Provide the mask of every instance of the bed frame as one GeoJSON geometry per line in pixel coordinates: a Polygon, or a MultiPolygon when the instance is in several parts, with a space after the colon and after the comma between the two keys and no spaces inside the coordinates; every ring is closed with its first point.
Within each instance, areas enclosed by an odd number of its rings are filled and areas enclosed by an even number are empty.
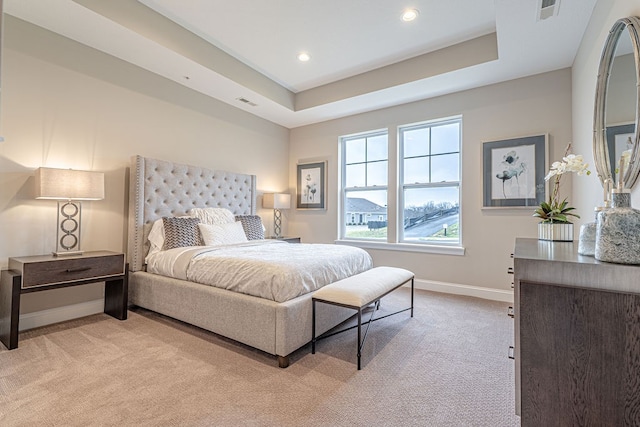
{"type": "MultiPolygon", "coordinates": [[[[311,293],[280,303],[218,288],[152,274],[145,272],[144,259],[149,249],[147,237],[154,221],[165,216],[179,216],[196,207],[220,207],[230,209],[235,215],[256,213],[256,177],[252,175],[215,171],[203,168],[136,156],[132,160],[130,175],[128,254],[130,272],[129,279],[129,300],[130,304],[154,311],[224,336],[276,356],[280,367],[288,367],[291,353],[310,342],[312,338],[312,310],[311,293]]],[[[341,307],[328,306],[316,314],[316,333],[320,334],[332,328],[352,315],[352,311],[341,307]]]]}

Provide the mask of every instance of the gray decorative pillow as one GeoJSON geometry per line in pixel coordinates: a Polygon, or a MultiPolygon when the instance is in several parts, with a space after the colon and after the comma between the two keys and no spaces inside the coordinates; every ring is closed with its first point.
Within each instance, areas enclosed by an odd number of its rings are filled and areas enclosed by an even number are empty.
{"type": "Polygon", "coordinates": [[[166,250],[179,247],[192,246],[200,246],[203,244],[200,236],[198,225],[201,219],[188,217],[164,217],[162,218],[164,229],[164,249],[166,250]]]}
{"type": "Polygon", "coordinates": [[[256,215],[238,215],[234,218],[241,223],[245,233],[248,240],[261,240],[265,238],[264,232],[264,228],[260,216],[256,215]]]}

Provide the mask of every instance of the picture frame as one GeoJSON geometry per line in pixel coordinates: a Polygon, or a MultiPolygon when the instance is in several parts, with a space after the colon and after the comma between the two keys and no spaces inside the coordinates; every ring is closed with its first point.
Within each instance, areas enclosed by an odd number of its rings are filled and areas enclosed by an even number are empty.
{"type": "Polygon", "coordinates": [[[326,209],[326,161],[301,164],[297,164],[297,201],[296,205],[297,209],[313,209],[322,210],[326,209]]]}
{"type": "Polygon", "coordinates": [[[548,134],[537,135],[487,142],[483,142],[483,208],[529,208],[537,206],[546,199],[547,185],[544,179],[548,166],[547,154],[548,150],[548,134]]]}
{"type": "Polygon", "coordinates": [[[628,149],[632,149],[634,138],[635,140],[635,123],[634,123],[611,126],[606,127],[606,138],[609,157],[611,176],[614,183],[617,182],[617,175],[616,171],[618,167],[618,162],[622,155],[622,152],[628,149]]]}

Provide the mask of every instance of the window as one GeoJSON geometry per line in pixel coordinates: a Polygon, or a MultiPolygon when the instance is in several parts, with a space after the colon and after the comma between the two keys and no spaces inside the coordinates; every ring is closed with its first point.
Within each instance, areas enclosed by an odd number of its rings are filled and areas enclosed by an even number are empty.
{"type": "Polygon", "coordinates": [[[342,138],[343,178],[343,205],[344,231],[341,236],[348,238],[387,240],[387,202],[388,168],[388,143],[387,132],[383,131],[342,138]]]}
{"type": "Polygon", "coordinates": [[[460,173],[461,117],[398,127],[398,139],[390,141],[386,130],[341,138],[342,162],[342,223],[340,238],[388,242],[436,245],[460,245],[460,173]],[[389,173],[388,151],[398,151],[397,178],[389,173]],[[392,209],[397,222],[394,235],[389,235],[387,209],[392,209]],[[393,192],[388,201],[389,188],[393,192]]]}
{"type": "Polygon", "coordinates": [[[399,238],[401,242],[440,244],[460,244],[459,216],[460,204],[460,152],[461,118],[451,120],[418,124],[399,128],[401,171],[400,178],[402,227],[399,227],[399,238]]]}

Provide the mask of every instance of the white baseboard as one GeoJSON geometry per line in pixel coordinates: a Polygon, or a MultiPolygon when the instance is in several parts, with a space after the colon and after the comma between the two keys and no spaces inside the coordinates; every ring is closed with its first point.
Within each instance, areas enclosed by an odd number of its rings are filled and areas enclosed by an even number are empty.
{"type": "Polygon", "coordinates": [[[81,303],[44,310],[20,315],[19,324],[19,330],[21,331],[43,326],[103,312],[104,310],[104,299],[99,299],[81,303]]]}
{"type": "Polygon", "coordinates": [[[432,281],[416,279],[414,283],[415,289],[420,289],[451,294],[470,296],[497,301],[514,303],[513,291],[488,288],[466,285],[452,283],[432,281]]]}

